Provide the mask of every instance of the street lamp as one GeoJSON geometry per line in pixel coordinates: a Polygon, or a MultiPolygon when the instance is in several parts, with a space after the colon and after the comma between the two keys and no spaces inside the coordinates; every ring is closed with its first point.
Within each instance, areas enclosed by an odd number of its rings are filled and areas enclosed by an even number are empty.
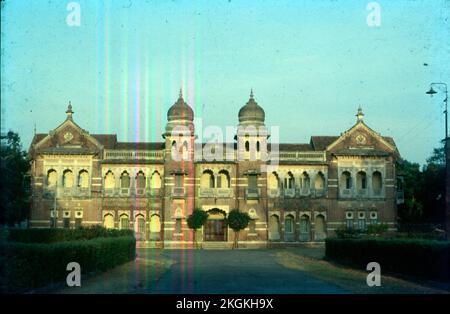
{"type": "Polygon", "coordinates": [[[448,94],[447,85],[448,84],[439,82],[440,83],[431,83],[430,86],[430,90],[425,93],[431,96],[429,97],[433,97],[433,95],[437,93],[433,88],[433,86],[443,86],[444,88],[445,97],[444,100],[445,109],[443,113],[445,114],[445,139],[444,137],[445,145],[448,137],[448,112],[447,108],[448,94]]]}
{"type": "Polygon", "coordinates": [[[445,198],[444,202],[445,214],[445,220],[444,224],[446,231],[446,238],[449,239],[450,237],[450,186],[449,188],[450,179],[448,147],[448,109],[447,105],[448,99],[448,91],[446,83],[438,82],[440,83],[430,83],[430,89],[425,93],[432,97],[437,93],[433,88],[433,86],[442,87],[441,91],[445,92],[444,104],[445,124],[444,152],[445,158],[445,198]]]}

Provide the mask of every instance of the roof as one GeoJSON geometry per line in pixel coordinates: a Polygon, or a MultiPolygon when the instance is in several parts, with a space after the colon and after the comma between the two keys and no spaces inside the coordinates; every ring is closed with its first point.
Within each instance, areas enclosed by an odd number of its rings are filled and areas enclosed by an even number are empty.
{"type": "Polygon", "coordinates": [[[280,152],[281,151],[314,151],[314,149],[310,144],[306,143],[301,143],[297,144],[293,143],[280,143],[278,148],[280,152]]]}
{"type": "Polygon", "coordinates": [[[344,149],[334,152],[334,155],[344,155],[363,156],[388,156],[391,154],[388,152],[379,150],[367,149],[344,149]]]}
{"type": "Polygon", "coordinates": [[[117,142],[114,148],[115,149],[136,150],[159,150],[164,149],[166,143],[162,142],[117,142]]]}
{"type": "Polygon", "coordinates": [[[340,137],[338,136],[311,136],[311,138],[310,143],[313,148],[313,150],[320,151],[321,151],[325,150],[327,146],[328,146],[338,139],[340,137]]]}

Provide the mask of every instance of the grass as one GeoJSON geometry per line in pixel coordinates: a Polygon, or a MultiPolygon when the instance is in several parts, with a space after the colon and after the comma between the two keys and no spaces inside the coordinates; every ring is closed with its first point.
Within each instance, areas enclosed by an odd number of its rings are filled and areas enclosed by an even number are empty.
{"type": "Polygon", "coordinates": [[[394,293],[449,293],[448,291],[432,288],[390,276],[384,275],[381,269],[381,287],[369,287],[366,283],[366,279],[369,272],[364,270],[359,270],[331,263],[322,259],[323,255],[318,251],[310,252],[306,249],[289,249],[285,251],[277,252],[275,256],[278,263],[288,268],[307,272],[314,277],[329,283],[334,284],[352,293],[363,294],[394,293]]]}

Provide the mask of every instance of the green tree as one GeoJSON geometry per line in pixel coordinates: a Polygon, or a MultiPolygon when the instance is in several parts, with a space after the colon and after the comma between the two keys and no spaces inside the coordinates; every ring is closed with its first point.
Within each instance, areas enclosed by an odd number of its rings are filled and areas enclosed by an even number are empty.
{"type": "Polygon", "coordinates": [[[232,209],[228,215],[228,217],[227,222],[229,227],[235,232],[235,236],[233,246],[233,248],[238,248],[239,234],[240,230],[245,229],[248,225],[251,219],[249,215],[245,212],[241,212],[236,209],[232,209]]]}
{"type": "Polygon", "coordinates": [[[0,225],[13,225],[22,221],[28,217],[29,211],[29,192],[30,178],[29,176],[30,162],[25,151],[23,151],[19,135],[14,132],[10,131],[5,135],[1,135],[1,153],[0,151],[1,161],[0,166],[1,172],[0,197],[0,225]]]}
{"type": "Polygon", "coordinates": [[[192,214],[188,216],[187,221],[188,227],[193,230],[193,244],[195,248],[198,248],[197,235],[197,230],[201,228],[206,222],[208,217],[208,213],[200,209],[194,209],[194,210],[192,214]]]}

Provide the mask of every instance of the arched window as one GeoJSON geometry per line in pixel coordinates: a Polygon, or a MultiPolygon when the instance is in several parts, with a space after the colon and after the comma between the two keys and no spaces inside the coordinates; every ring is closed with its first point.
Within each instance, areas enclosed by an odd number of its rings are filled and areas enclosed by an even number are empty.
{"type": "Polygon", "coordinates": [[[275,171],[269,174],[268,182],[268,188],[274,190],[279,188],[279,177],[278,175],[275,171]]]}
{"type": "Polygon", "coordinates": [[[105,189],[113,189],[115,186],[115,182],[114,173],[113,175],[112,171],[108,171],[105,176],[104,181],[104,185],[105,189]]]}
{"type": "Polygon", "coordinates": [[[73,172],[70,170],[65,170],[63,173],[63,184],[64,188],[69,188],[73,187],[73,172]]]}
{"type": "Polygon", "coordinates": [[[177,148],[177,144],[176,141],[173,141],[171,147],[171,158],[176,161],[180,161],[180,158],[179,153],[177,148]]]}
{"type": "Polygon", "coordinates": [[[295,187],[295,181],[294,176],[289,170],[288,175],[286,188],[290,189],[294,189],[295,187]]]}
{"type": "Polygon", "coordinates": [[[56,186],[57,180],[57,172],[53,169],[49,169],[47,173],[47,186],[51,188],[54,188],[56,186]]]}
{"type": "Polygon", "coordinates": [[[293,233],[294,231],[294,217],[291,215],[287,215],[285,218],[285,232],[288,233],[293,233]]]}
{"type": "Polygon", "coordinates": [[[160,189],[161,187],[161,177],[158,171],[154,171],[151,177],[150,184],[151,188],[154,189],[160,189]]]}
{"type": "Polygon", "coordinates": [[[146,181],[145,174],[141,171],[139,171],[136,177],[136,188],[139,189],[145,189],[146,185],[146,181]]]}
{"type": "Polygon", "coordinates": [[[245,144],[245,151],[249,152],[250,150],[250,146],[249,141],[246,141],[245,144]]]}
{"type": "Polygon", "coordinates": [[[103,224],[105,228],[109,229],[113,229],[114,227],[114,218],[112,214],[106,214],[104,217],[104,219],[103,224]]]}
{"type": "Polygon", "coordinates": [[[351,189],[352,185],[352,181],[350,172],[346,171],[344,171],[341,175],[340,185],[342,189],[351,189]]]}
{"type": "Polygon", "coordinates": [[[153,233],[159,233],[161,229],[160,219],[159,215],[155,214],[153,214],[150,218],[150,232],[153,233]]]}
{"type": "Polygon", "coordinates": [[[187,141],[184,141],[181,149],[181,155],[184,161],[185,159],[185,161],[189,160],[189,146],[187,141]]]}
{"type": "Polygon", "coordinates": [[[320,172],[316,175],[314,184],[315,190],[321,191],[322,190],[325,188],[325,178],[322,172],[320,172]]]}
{"type": "Polygon", "coordinates": [[[367,188],[367,177],[365,172],[363,171],[359,171],[357,174],[357,189],[359,190],[363,190],[367,188]]]}
{"type": "Polygon", "coordinates": [[[120,229],[129,229],[129,219],[128,215],[124,214],[123,213],[120,217],[120,229]]]}
{"type": "Polygon", "coordinates": [[[89,176],[88,171],[84,170],[82,170],[79,172],[78,179],[78,187],[83,188],[88,188],[89,186],[89,176]]]}
{"type": "Polygon", "coordinates": [[[145,219],[143,215],[137,215],[135,221],[135,231],[137,240],[145,240],[145,219]]]}
{"type": "Polygon", "coordinates": [[[279,230],[279,217],[276,215],[272,215],[269,219],[269,239],[272,240],[278,240],[280,239],[279,230]]]}
{"type": "Polygon", "coordinates": [[[220,188],[230,188],[230,178],[229,174],[227,170],[220,170],[217,179],[217,187],[220,188]]]}
{"type": "Polygon", "coordinates": [[[382,176],[380,172],[378,171],[374,171],[372,175],[372,187],[375,193],[378,194],[381,192],[382,186],[382,176]]]}
{"type": "Polygon", "coordinates": [[[212,171],[210,170],[205,170],[202,175],[200,184],[201,188],[214,188],[214,176],[212,171]]]}
{"type": "Polygon", "coordinates": [[[302,173],[300,177],[300,186],[303,194],[305,194],[309,192],[311,183],[310,182],[310,178],[307,172],[306,171],[302,173]]]}
{"type": "Polygon", "coordinates": [[[303,241],[310,241],[310,221],[308,216],[306,215],[302,215],[300,219],[300,240],[303,241]]]}
{"type": "Polygon", "coordinates": [[[257,152],[261,151],[260,150],[260,143],[258,140],[256,144],[257,148],[257,152]]]}
{"type": "Polygon", "coordinates": [[[129,188],[130,186],[130,177],[127,171],[124,171],[121,175],[120,181],[121,183],[121,188],[129,188]]]}

